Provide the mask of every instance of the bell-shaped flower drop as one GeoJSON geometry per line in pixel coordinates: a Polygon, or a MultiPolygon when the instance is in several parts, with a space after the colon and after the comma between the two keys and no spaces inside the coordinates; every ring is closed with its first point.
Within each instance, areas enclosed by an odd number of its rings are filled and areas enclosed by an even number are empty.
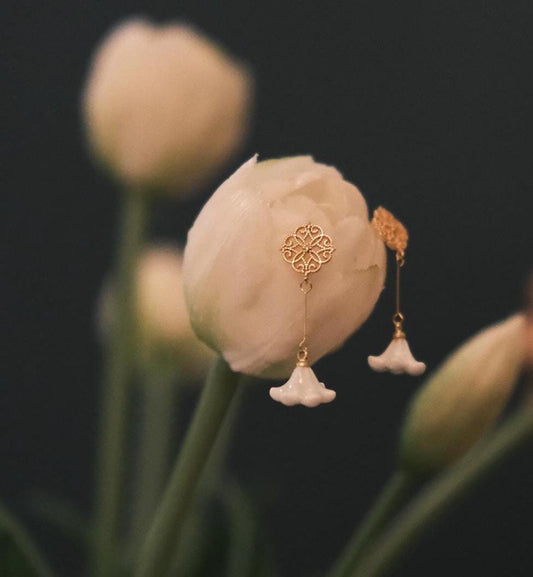
{"type": "Polygon", "coordinates": [[[405,336],[394,337],[390,344],[382,354],[378,356],[368,356],[368,362],[370,367],[377,372],[390,372],[394,374],[399,374],[406,373],[415,376],[421,375],[426,369],[425,363],[417,361],[413,356],[405,336]]]}
{"type": "Polygon", "coordinates": [[[269,391],[271,398],[285,405],[290,406],[301,404],[310,407],[315,407],[323,403],[328,403],[334,400],[336,396],[336,392],[325,387],[324,383],[319,382],[311,367],[303,363],[298,363],[294,369],[288,381],[283,385],[279,387],[272,387],[269,391]]]}

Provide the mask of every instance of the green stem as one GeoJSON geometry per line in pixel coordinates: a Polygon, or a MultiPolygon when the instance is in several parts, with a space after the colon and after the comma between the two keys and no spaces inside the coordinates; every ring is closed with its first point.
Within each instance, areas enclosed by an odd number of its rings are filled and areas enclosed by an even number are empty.
{"type": "Polygon", "coordinates": [[[171,566],[174,551],[177,549],[183,526],[199,480],[229,406],[237,389],[240,375],[233,372],[220,357],[211,370],[170,480],[142,549],[135,574],[136,577],[164,577],[171,566]]]}
{"type": "Polygon", "coordinates": [[[140,403],[143,413],[141,419],[133,497],[132,515],[129,540],[129,550],[134,556],[141,546],[147,531],[153,519],[161,493],[167,477],[169,462],[171,435],[170,431],[176,407],[177,389],[176,372],[154,367],[145,374],[141,387],[141,396],[140,403]]]}
{"type": "Polygon", "coordinates": [[[230,546],[227,570],[226,573],[229,577],[248,577],[252,575],[254,559],[254,549],[257,532],[253,508],[251,506],[247,495],[236,481],[230,480],[224,490],[224,494],[226,502],[226,507],[229,518],[230,540],[230,546]]]}
{"type": "Polygon", "coordinates": [[[199,513],[201,504],[207,502],[220,485],[221,480],[224,476],[224,471],[228,450],[232,440],[235,426],[241,405],[246,383],[246,377],[241,377],[241,383],[232,400],[199,480],[192,506],[196,510],[196,514],[191,510],[187,518],[180,537],[179,544],[173,554],[171,574],[175,576],[184,575],[195,572],[189,568],[195,566],[195,555],[202,554],[202,550],[198,548],[199,534],[199,513]]]}
{"type": "Polygon", "coordinates": [[[193,502],[180,536],[179,544],[174,551],[171,566],[171,575],[175,576],[193,574],[191,567],[196,567],[196,557],[204,551],[198,547],[199,538],[199,518],[201,518],[201,505],[209,500],[220,486],[221,480],[224,476],[224,469],[228,450],[232,440],[236,421],[238,416],[246,383],[245,377],[241,377],[241,384],[232,400],[199,480],[193,502]]]}
{"type": "Polygon", "coordinates": [[[123,466],[128,403],[128,388],[133,372],[132,352],[134,340],[135,324],[133,311],[134,299],[134,277],[136,261],[142,245],[147,217],[147,207],[146,200],[141,191],[134,190],[124,195],[113,283],[113,297],[116,316],[113,320],[113,329],[110,339],[104,371],[103,386],[103,395],[99,443],[97,489],[96,493],[94,571],[98,577],[107,577],[113,573],[113,561],[116,549],[121,507],[121,497],[123,486],[123,466]]]}
{"type": "Polygon", "coordinates": [[[352,574],[354,568],[368,548],[405,501],[415,483],[414,477],[402,471],[396,471],[389,479],[371,510],[356,531],[338,560],[327,577],[347,577],[352,574]]]}
{"type": "MultiPolygon", "coordinates": [[[[0,503],[0,532],[8,534],[24,556],[24,560],[32,569],[36,576],[41,577],[53,577],[53,572],[25,530],[15,517],[0,503]]],[[[9,566],[4,566],[3,562],[8,563],[7,554],[5,558],[0,559],[0,568],[3,567],[9,571],[9,566]]]]}
{"type": "Polygon", "coordinates": [[[385,574],[401,556],[408,547],[452,504],[465,494],[469,488],[486,473],[496,466],[507,454],[529,438],[533,437],[533,407],[525,406],[491,435],[488,439],[475,447],[468,454],[429,485],[412,502],[409,506],[375,544],[352,574],[353,577],[378,577],[385,574]]]}
{"type": "Polygon", "coordinates": [[[235,393],[219,431],[202,474],[198,491],[200,498],[205,495],[214,492],[221,479],[224,475],[228,452],[232,441],[235,429],[235,425],[239,414],[247,382],[247,377],[241,376],[241,385],[235,393]]]}

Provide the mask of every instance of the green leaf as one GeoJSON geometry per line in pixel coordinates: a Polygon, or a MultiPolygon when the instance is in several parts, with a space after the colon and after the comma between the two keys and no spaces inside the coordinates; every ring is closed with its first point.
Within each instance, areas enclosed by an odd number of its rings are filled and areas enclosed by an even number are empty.
{"type": "Polygon", "coordinates": [[[9,513],[5,507],[0,504],[0,575],[3,577],[53,577],[53,573],[35,545],[27,534],[25,530],[15,517],[9,513]]]}
{"type": "MultiPolygon", "coordinates": [[[[89,521],[74,505],[63,499],[49,494],[41,490],[35,490],[29,495],[28,504],[31,512],[70,539],[77,545],[82,547],[86,553],[91,553],[95,540],[95,532],[89,521]]],[[[132,569],[128,564],[129,562],[125,554],[123,555],[115,548],[111,553],[110,561],[113,573],[119,576],[130,574],[132,569]]],[[[4,576],[1,572],[0,577],[4,576]]]]}
{"type": "Polygon", "coordinates": [[[70,537],[74,542],[78,543],[88,551],[93,544],[93,532],[88,521],[85,518],[80,511],[75,508],[71,503],[40,490],[35,490],[29,495],[28,504],[33,514],[43,520],[66,536],[70,537]]]}

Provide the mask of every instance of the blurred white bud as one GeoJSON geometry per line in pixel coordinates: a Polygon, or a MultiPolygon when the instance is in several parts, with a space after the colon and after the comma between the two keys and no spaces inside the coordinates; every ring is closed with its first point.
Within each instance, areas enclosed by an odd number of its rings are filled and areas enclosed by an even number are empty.
{"type": "Polygon", "coordinates": [[[506,320],[484,329],[458,348],[429,379],[416,395],[409,408],[402,432],[400,446],[400,462],[403,469],[422,474],[430,474],[439,470],[462,456],[476,443],[495,422],[505,407],[512,393],[525,359],[525,315],[515,315],[506,320]]]}
{"type": "Polygon", "coordinates": [[[112,30],[97,49],[87,79],[82,102],[88,140],[96,156],[117,176],[129,185],[184,194],[206,182],[239,147],[248,128],[251,94],[251,78],[246,69],[227,55],[220,47],[187,25],[181,24],[155,25],[143,19],[129,19],[112,30]]]}
{"type": "MultiPolygon", "coordinates": [[[[144,366],[148,367],[156,365],[166,370],[174,371],[184,378],[197,379],[202,377],[207,373],[215,354],[196,337],[191,328],[183,292],[182,273],[182,253],[178,248],[170,246],[153,246],[145,249],[140,256],[136,272],[135,296],[136,334],[136,359],[144,366]]],[[[104,336],[113,330],[114,318],[114,306],[112,285],[108,284],[104,288],[99,309],[99,325],[104,336]]]]}
{"type": "MultiPolygon", "coordinates": [[[[532,274],[526,289],[526,317],[527,321],[526,330],[526,350],[527,358],[530,368],[533,369],[533,276],[532,274]]],[[[533,401],[533,387],[530,394],[533,401]]]]}
{"type": "Polygon", "coordinates": [[[321,227],[331,238],[335,247],[334,256],[319,272],[311,276],[313,288],[308,297],[307,343],[310,364],[340,346],[369,316],[382,289],[386,270],[384,245],[369,222],[366,202],[357,188],[343,179],[336,169],[302,156],[257,162],[253,157],[221,185],[204,207],[189,233],[184,260],[184,286],[193,328],[201,339],[222,354],[233,370],[262,377],[287,377],[294,367],[303,325],[303,297],[299,287],[302,277],[284,260],[280,250],[287,236],[300,226],[312,223],[321,227]]]}

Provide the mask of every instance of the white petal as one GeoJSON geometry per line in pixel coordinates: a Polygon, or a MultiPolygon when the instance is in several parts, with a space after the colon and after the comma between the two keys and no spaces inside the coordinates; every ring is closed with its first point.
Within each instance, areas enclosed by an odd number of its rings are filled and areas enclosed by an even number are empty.
{"type": "Polygon", "coordinates": [[[297,366],[288,381],[283,385],[279,387],[272,387],[270,390],[270,396],[275,400],[289,406],[300,404],[310,407],[315,407],[322,403],[328,403],[334,400],[337,392],[327,389],[323,383],[319,382],[311,367],[301,367],[297,366]]]}
{"type": "Polygon", "coordinates": [[[379,356],[368,356],[368,362],[370,367],[377,372],[383,372],[388,371],[395,374],[407,373],[414,376],[421,375],[426,369],[426,365],[422,362],[417,361],[413,356],[408,345],[406,338],[394,338],[384,352],[379,356]]]}

